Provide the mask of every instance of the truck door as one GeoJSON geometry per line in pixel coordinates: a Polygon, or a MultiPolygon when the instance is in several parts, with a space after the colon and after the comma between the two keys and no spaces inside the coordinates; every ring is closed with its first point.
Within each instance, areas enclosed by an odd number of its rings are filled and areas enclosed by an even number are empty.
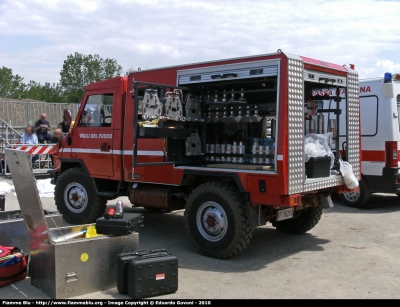
{"type": "Polygon", "coordinates": [[[72,138],[72,157],[84,160],[90,174],[106,178],[113,177],[114,173],[113,158],[113,131],[114,123],[112,120],[112,115],[113,103],[116,98],[116,89],[103,89],[86,92],[85,96],[83,100],[85,104],[77,119],[76,128],[72,130],[71,134],[72,138]]]}

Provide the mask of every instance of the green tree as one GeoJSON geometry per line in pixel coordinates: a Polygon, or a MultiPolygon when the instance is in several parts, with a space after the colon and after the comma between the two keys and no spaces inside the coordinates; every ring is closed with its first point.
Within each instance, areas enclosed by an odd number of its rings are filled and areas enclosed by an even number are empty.
{"type": "Polygon", "coordinates": [[[106,58],[106,59],[101,58],[98,54],[92,55],[85,55],[77,52],[74,54],[70,54],[64,62],[60,75],[60,83],[65,95],[64,99],[68,102],[80,102],[82,98],[86,86],[91,83],[117,76],[122,74],[122,68],[115,59],[106,58]]]}
{"type": "Polygon", "coordinates": [[[23,77],[19,76],[18,74],[14,75],[13,74],[12,69],[3,66],[0,70],[0,97],[18,99],[22,97],[25,89],[25,85],[23,82],[23,77]]]}
{"type": "Polygon", "coordinates": [[[64,97],[64,93],[62,88],[60,84],[58,83],[53,83],[51,84],[46,82],[42,87],[42,91],[46,94],[46,100],[44,101],[51,102],[63,102],[65,101],[64,97]]]}
{"type": "Polygon", "coordinates": [[[127,76],[131,73],[138,71],[132,66],[126,70],[124,75],[127,76]]]}
{"type": "Polygon", "coordinates": [[[46,83],[43,85],[32,80],[26,85],[26,89],[23,95],[23,98],[29,98],[42,101],[49,102],[60,102],[64,101],[64,94],[62,88],[59,84],[55,83],[51,84],[50,83],[46,83]]]}

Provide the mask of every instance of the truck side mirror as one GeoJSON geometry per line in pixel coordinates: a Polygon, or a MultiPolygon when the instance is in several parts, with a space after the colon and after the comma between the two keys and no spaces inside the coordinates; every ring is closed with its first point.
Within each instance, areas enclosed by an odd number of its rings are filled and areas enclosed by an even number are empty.
{"type": "Polygon", "coordinates": [[[63,118],[64,116],[64,124],[69,128],[71,125],[72,120],[71,115],[71,111],[67,109],[64,109],[63,118]]]}

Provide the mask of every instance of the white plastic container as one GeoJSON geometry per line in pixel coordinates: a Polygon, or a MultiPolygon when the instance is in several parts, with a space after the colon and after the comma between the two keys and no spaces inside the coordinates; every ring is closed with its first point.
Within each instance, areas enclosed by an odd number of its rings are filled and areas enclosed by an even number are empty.
{"type": "Polygon", "coordinates": [[[232,148],[232,154],[237,154],[238,152],[238,147],[236,142],[234,142],[232,148]]]}

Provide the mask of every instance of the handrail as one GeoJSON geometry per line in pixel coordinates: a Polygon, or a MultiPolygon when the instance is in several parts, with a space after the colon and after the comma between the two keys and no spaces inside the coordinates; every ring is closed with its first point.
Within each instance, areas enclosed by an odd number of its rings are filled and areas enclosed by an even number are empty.
{"type": "Polygon", "coordinates": [[[22,137],[22,134],[21,134],[6,122],[2,119],[0,117],[0,122],[8,128],[9,128],[14,132],[20,136],[18,137],[22,137]]]}
{"type": "Polygon", "coordinates": [[[4,120],[0,118],[0,152],[3,152],[5,148],[9,146],[10,144],[15,143],[21,140],[22,136],[22,134],[20,133],[5,121],[4,120]]]}

